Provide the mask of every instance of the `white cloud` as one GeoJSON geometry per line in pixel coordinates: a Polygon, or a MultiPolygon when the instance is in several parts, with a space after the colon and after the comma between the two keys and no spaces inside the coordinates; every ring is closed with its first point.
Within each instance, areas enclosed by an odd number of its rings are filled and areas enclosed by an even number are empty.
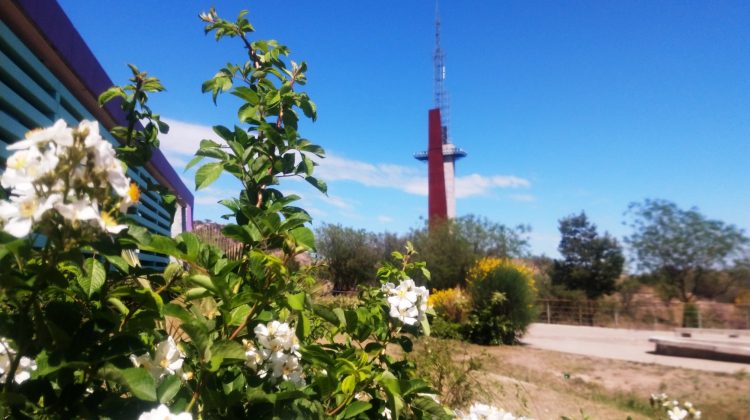
{"type": "Polygon", "coordinates": [[[321,195],[323,201],[337,208],[344,210],[353,210],[353,204],[349,201],[341,197],[337,196],[330,195],[326,197],[321,195]]]}
{"type": "MultiPolygon", "coordinates": [[[[316,168],[316,175],[327,182],[350,181],[370,187],[398,189],[409,194],[426,196],[428,191],[426,171],[424,167],[399,165],[383,163],[371,163],[349,159],[330,154],[324,159],[314,159],[321,165],[316,168]]],[[[173,165],[184,166],[185,159],[193,155],[198,148],[201,140],[206,138],[218,140],[217,136],[210,127],[167,118],[163,118],[170,126],[169,133],[160,137],[162,150],[173,165]]],[[[529,180],[511,175],[501,175],[485,176],[477,173],[455,178],[456,199],[486,195],[495,189],[518,188],[529,188],[531,184],[529,180]]],[[[342,210],[347,210],[353,207],[351,203],[340,197],[330,196],[325,202],[342,210]]],[[[530,201],[529,196],[519,195],[519,201],[530,201]]]]}
{"type": "MultiPolygon", "coordinates": [[[[426,196],[428,191],[426,171],[411,167],[391,164],[375,164],[342,158],[334,155],[328,155],[317,169],[317,175],[328,182],[339,181],[350,181],[372,187],[389,188],[394,188],[410,194],[426,196]]],[[[494,188],[527,188],[531,186],[531,182],[521,177],[503,175],[487,176],[476,174],[457,177],[455,181],[457,198],[464,198],[489,194],[494,188]]]]}
{"type": "Polygon", "coordinates": [[[206,139],[212,139],[220,142],[220,138],[214,133],[212,128],[208,126],[195,124],[163,117],[163,121],[170,125],[169,133],[160,135],[160,148],[172,165],[178,167],[184,167],[189,159],[195,154],[199,147],[201,140],[206,139]]]}

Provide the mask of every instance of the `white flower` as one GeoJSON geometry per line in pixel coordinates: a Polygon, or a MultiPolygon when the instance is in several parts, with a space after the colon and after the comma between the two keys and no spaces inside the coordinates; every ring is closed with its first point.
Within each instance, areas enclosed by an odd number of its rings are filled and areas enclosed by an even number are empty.
{"type": "Polygon", "coordinates": [[[64,120],[60,119],[55,122],[53,126],[48,128],[31,130],[25,134],[25,139],[17,142],[7,147],[8,150],[21,150],[28,149],[33,146],[37,146],[41,143],[52,141],[61,146],[71,146],[73,143],[73,138],[72,129],[68,128],[64,120]]]}
{"type": "Polygon", "coordinates": [[[131,355],[130,358],[133,364],[137,367],[145,367],[157,381],[165,376],[169,375],[173,375],[180,371],[184,360],[185,354],[177,347],[173,338],[170,335],[167,339],[159,343],[156,347],[155,354],[153,358],[147,353],[140,356],[131,355]]]}
{"type": "Polygon", "coordinates": [[[55,208],[61,216],[70,221],[74,222],[78,221],[95,220],[99,219],[99,212],[97,202],[86,198],[66,204],[61,202],[55,203],[55,208]]]}
{"type": "Polygon", "coordinates": [[[192,416],[189,412],[185,412],[178,414],[172,414],[167,406],[162,404],[155,408],[150,411],[142,413],[137,420],[192,420],[192,416]]]}
{"type": "MultiPolygon", "coordinates": [[[[0,338],[0,380],[4,380],[4,377],[10,370],[13,358],[16,357],[16,351],[12,349],[9,342],[4,338],[0,338]]],[[[20,384],[31,378],[31,373],[37,369],[36,361],[27,357],[23,356],[20,359],[14,375],[14,381],[18,384],[20,384]]]]}
{"type": "Polygon", "coordinates": [[[54,170],[60,159],[56,156],[54,147],[52,147],[44,153],[40,152],[37,148],[32,148],[18,151],[9,157],[7,161],[6,170],[3,174],[0,183],[3,187],[26,191],[32,189],[33,182],[42,176],[54,170]]]}
{"type": "Polygon", "coordinates": [[[244,342],[248,359],[246,363],[250,368],[257,369],[258,377],[265,378],[270,372],[272,378],[290,381],[298,385],[304,384],[302,368],[299,363],[299,341],[288,324],[277,321],[272,321],[266,324],[258,324],[254,329],[255,337],[262,348],[256,349],[254,345],[246,340],[244,342]]]}
{"type": "Polygon", "coordinates": [[[284,350],[290,350],[296,343],[296,338],[287,323],[281,323],[278,321],[273,321],[265,325],[261,324],[255,327],[254,332],[259,343],[264,347],[272,352],[276,352],[284,350]]]}
{"type": "Polygon", "coordinates": [[[116,220],[109,213],[105,212],[101,212],[96,219],[101,229],[106,231],[112,234],[117,234],[128,227],[127,225],[118,224],[116,220]]]}
{"type": "Polygon", "coordinates": [[[52,127],[29,131],[23,139],[6,148],[15,152],[7,160],[6,169],[0,178],[0,185],[11,190],[11,199],[0,202],[0,224],[3,230],[17,237],[27,236],[48,209],[53,207],[65,219],[72,222],[93,221],[93,225],[108,233],[118,233],[127,227],[116,223],[116,205],[122,212],[139,200],[139,192],[125,175],[125,168],[117,158],[113,146],[100,135],[98,121],[82,121],[76,129],[69,128],[63,120],[57,120],[52,127]],[[112,191],[121,199],[112,201],[110,196],[112,191]],[[99,209],[99,203],[107,204],[108,208],[99,209]]]}
{"type": "Polygon", "coordinates": [[[17,196],[17,195],[11,196],[10,201],[0,201],[0,219],[4,224],[3,229],[8,233],[19,238],[28,235],[31,229],[33,222],[40,220],[46,211],[52,208],[61,198],[59,194],[54,194],[46,198],[42,199],[33,194],[17,196]]]}
{"type": "Polygon", "coordinates": [[[391,283],[385,283],[381,289],[386,295],[390,308],[389,313],[391,317],[395,318],[407,325],[415,325],[419,322],[424,319],[427,308],[427,303],[429,296],[429,291],[424,287],[417,287],[412,279],[405,279],[397,286],[391,283]]]}
{"type": "Polygon", "coordinates": [[[682,420],[686,418],[688,414],[688,411],[676,405],[671,409],[667,412],[667,414],[670,420],[682,420]]]}
{"type": "Polygon", "coordinates": [[[258,350],[253,343],[248,340],[243,339],[243,343],[245,347],[245,355],[247,359],[246,365],[252,369],[256,370],[260,364],[261,365],[264,359],[260,352],[258,350]]]}
{"type": "Polygon", "coordinates": [[[400,306],[392,305],[390,309],[390,316],[397,319],[407,325],[413,325],[417,324],[419,315],[419,311],[415,306],[405,307],[405,308],[400,306]]]}
{"type": "Polygon", "coordinates": [[[475,403],[470,407],[468,415],[460,412],[457,413],[457,418],[461,420],[518,420],[525,419],[525,417],[517,417],[510,413],[496,407],[480,403],[475,403]]]}
{"type": "Polygon", "coordinates": [[[701,411],[699,410],[697,410],[692,413],[692,417],[695,419],[700,419],[701,417],[701,411]]]}
{"type": "Polygon", "coordinates": [[[390,420],[392,419],[392,414],[390,409],[386,407],[383,411],[382,414],[383,418],[390,420]]]}

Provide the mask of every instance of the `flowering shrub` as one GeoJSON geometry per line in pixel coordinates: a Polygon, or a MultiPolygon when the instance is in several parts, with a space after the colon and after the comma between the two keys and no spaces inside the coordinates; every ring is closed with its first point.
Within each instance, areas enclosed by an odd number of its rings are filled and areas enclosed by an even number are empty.
{"type": "Polygon", "coordinates": [[[429,297],[429,291],[423,286],[417,287],[412,279],[406,279],[402,280],[397,287],[393,283],[388,282],[381,287],[386,296],[390,307],[389,313],[391,317],[396,319],[406,325],[415,325],[426,321],[425,314],[427,310],[429,297]]]}
{"type": "Polygon", "coordinates": [[[521,273],[525,278],[530,289],[536,294],[537,292],[535,276],[535,270],[517,260],[503,259],[495,257],[483,257],[477,261],[469,270],[467,274],[467,283],[469,284],[474,281],[483,279],[491,272],[501,267],[511,267],[521,273]]]}
{"type": "Polygon", "coordinates": [[[472,303],[472,311],[469,321],[464,328],[464,336],[471,341],[480,344],[511,344],[515,343],[535,317],[535,310],[534,306],[535,292],[533,285],[533,272],[524,266],[508,260],[500,260],[493,258],[486,258],[481,260],[471,269],[467,283],[472,303]]]}
{"type": "Polygon", "coordinates": [[[458,323],[462,323],[467,320],[471,306],[471,302],[468,295],[460,288],[451,288],[447,289],[434,291],[430,296],[429,303],[433,308],[437,316],[449,322],[458,323]]]}
{"type": "Polygon", "coordinates": [[[428,274],[411,249],[392,255],[399,266],[384,264],[377,272],[381,287],[361,288],[358,307],[345,308],[313,303],[304,285],[310,281],[309,273],[291,268],[294,255],[315,249],[308,212],[292,204],[300,197],[286,196],[276,188],[282,178],[299,177],[325,193],[326,184],[314,177],[313,156],[324,157],[324,150],[298,134],[299,114],[315,119],[316,107],[305,93],[294,90],[305,83],[306,64],[287,60],[289,49],[275,41],[249,39],[254,29],[242,12],[234,23],[223,19],[213,10],[201,15],[207,33],[241,40],[248,61],[227,65],[202,86],[215,99],[226,91],[243,100],[238,112],[240,127],[214,126],[217,140],[204,139],[189,167],[209,158],[196,172],[196,187],[204,189],[224,173],[236,178],[242,186],[238,196],[221,201],[229,213],[222,234],[241,243],[241,255],[232,258],[188,232],[173,238],[153,234],[129,220],[125,212],[139,197],[117,156],[132,164],[146,159],[166,128],[145,104],[146,93],[164,90],[158,81],[133,68],[133,85],[108,89],[100,98],[101,103],[119,96],[128,115],[128,126],[112,129],[124,146],[116,149],[100,138],[96,122],[84,122],[72,129],[60,121],[50,128],[33,132],[15,145],[1,184],[10,190],[10,198],[0,203],[0,308],[0,416],[14,418],[328,418],[449,418],[451,413],[432,398],[435,391],[416,375],[414,364],[385,353],[388,346],[399,346],[405,354],[412,350],[411,336],[430,333],[426,317],[428,293],[409,279],[417,273],[428,274]],[[167,255],[175,261],[159,273],[138,265],[137,250],[167,255]]]}
{"type": "Polygon", "coordinates": [[[701,418],[701,411],[696,409],[691,402],[687,401],[681,404],[676,400],[670,400],[666,394],[662,393],[658,394],[651,394],[650,401],[651,406],[665,413],[669,420],[697,419],[701,418]]]}
{"type": "Polygon", "coordinates": [[[76,128],[69,128],[63,120],[58,120],[51,128],[30,131],[25,138],[7,147],[14,152],[7,160],[7,168],[0,179],[2,186],[11,190],[10,200],[0,200],[0,223],[6,232],[16,237],[23,237],[29,234],[34,224],[41,233],[49,234],[51,230],[60,230],[65,233],[74,232],[89,236],[99,231],[118,233],[127,227],[116,222],[117,215],[124,212],[139,199],[139,190],[125,175],[123,164],[116,158],[114,147],[100,136],[97,122],[84,121],[76,128]]]}

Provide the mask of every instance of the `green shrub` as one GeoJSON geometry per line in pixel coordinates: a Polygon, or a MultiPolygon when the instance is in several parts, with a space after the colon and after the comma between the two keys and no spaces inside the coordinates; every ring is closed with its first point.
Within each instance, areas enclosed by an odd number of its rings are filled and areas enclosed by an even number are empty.
{"type": "Polygon", "coordinates": [[[471,276],[468,282],[468,289],[472,299],[472,312],[468,322],[464,327],[464,334],[468,340],[478,344],[514,344],[524,334],[528,326],[536,318],[536,309],[534,304],[535,294],[533,283],[533,273],[526,267],[508,260],[491,260],[485,259],[478,261],[476,269],[470,270],[471,276]]]}
{"type": "Polygon", "coordinates": [[[463,339],[462,328],[461,324],[443,319],[440,315],[437,315],[432,318],[430,323],[431,327],[431,335],[435,337],[450,339],[461,340],[463,339]]]}
{"type": "Polygon", "coordinates": [[[411,353],[410,359],[416,363],[418,375],[426,380],[432,388],[438,392],[441,403],[452,408],[463,408],[469,405],[480,396],[484,396],[486,392],[471,372],[482,372],[485,355],[475,356],[469,356],[465,350],[461,351],[458,344],[443,340],[438,340],[428,337],[421,337],[415,347],[416,351],[411,353]]]}
{"type": "Polygon", "coordinates": [[[686,303],[683,308],[683,327],[690,328],[699,328],[699,308],[696,304],[692,303],[686,303]]]}

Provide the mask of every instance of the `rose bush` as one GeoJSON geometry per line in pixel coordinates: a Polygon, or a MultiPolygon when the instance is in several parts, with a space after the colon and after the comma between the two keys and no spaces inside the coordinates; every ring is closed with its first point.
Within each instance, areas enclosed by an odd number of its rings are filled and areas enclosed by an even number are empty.
{"type": "MultiPolygon", "coordinates": [[[[415,374],[415,365],[385,351],[391,345],[410,353],[413,335],[430,333],[426,317],[428,293],[410,280],[414,274],[426,275],[424,264],[413,262],[414,249],[392,254],[399,267],[385,263],[378,271],[381,287],[360,289],[360,306],[347,309],[314,303],[306,290],[312,275],[287,263],[297,254],[315,249],[309,213],[293,204],[300,197],[284,195],[277,187],[282,178],[300,177],[324,193],[327,185],[313,176],[317,158],[324,158],[324,150],[298,134],[299,116],[315,119],[317,109],[306,93],[294,89],[305,84],[306,64],[288,60],[289,49],[275,41],[249,39],[254,29],[243,11],[235,21],[222,20],[213,9],[200,17],[217,40],[236,37],[248,55],[244,63],[228,64],[202,86],[216,100],[222,92],[241,99],[237,126],[214,126],[217,139],[204,139],[189,167],[209,158],[196,172],[196,188],[205,188],[225,173],[237,179],[241,186],[239,196],[221,201],[228,210],[223,235],[242,243],[241,256],[232,259],[188,232],[172,238],[150,233],[127,218],[127,208],[138,201],[140,192],[125,176],[125,166],[142,163],[158,143],[157,135],[168,129],[146,105],[147,93],[163,91],[160,81],[133,68],[132,84],[103,92],[101,103],[118,97],[128,116],[128,126],[109,130],[122,142],[117,150],[101,138],[97,123],[84,121],[72,128],[61,121],[14,144],[2,182],[10,195],[0,203],[0,372],[0,416],[18,418],[368,418],[385,417],[447,418],[453,414],[432,398],[434,391],[415,374]],[[136,256],[142,251],[167,255],[174,261],[161,272],[141,267],[136,256]]],[[[167,205],[175,199],[168,192],[158,191],[167,205]]]]}

